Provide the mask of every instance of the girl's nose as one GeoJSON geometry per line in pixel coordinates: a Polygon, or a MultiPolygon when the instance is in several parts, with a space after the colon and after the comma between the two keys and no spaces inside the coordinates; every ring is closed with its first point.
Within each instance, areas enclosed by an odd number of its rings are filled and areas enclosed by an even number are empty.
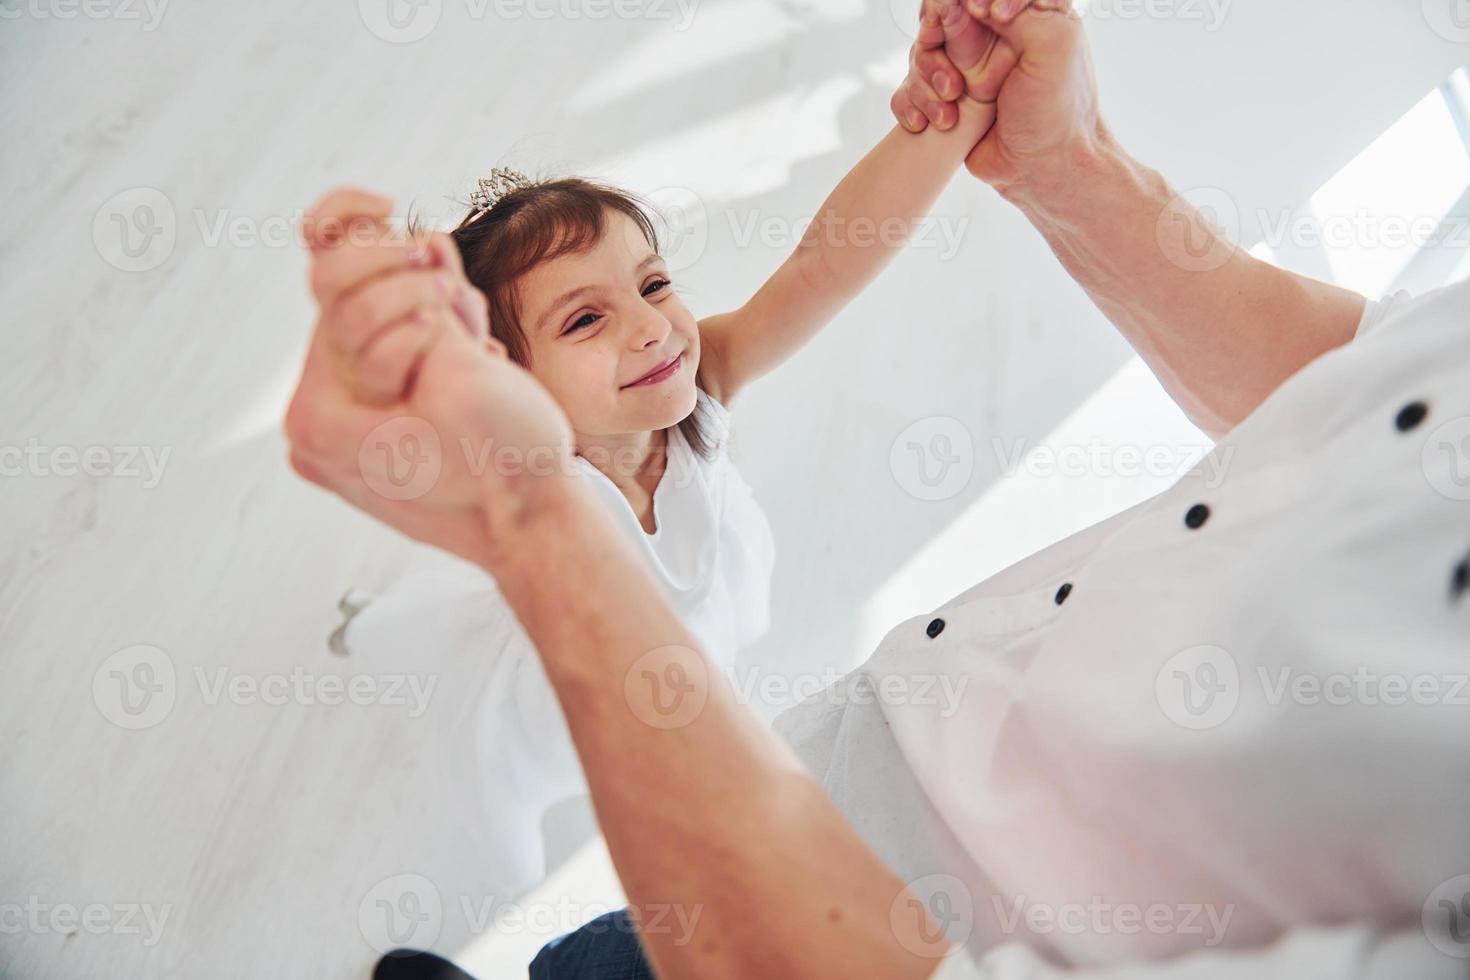
{"type": "Polygon", "coordinates": [[[636,350],[644,350],[662,345],[673,329],[668,319],[655,309],[646,306],[633,321],[632,332],[632,347],[636,350]]]}

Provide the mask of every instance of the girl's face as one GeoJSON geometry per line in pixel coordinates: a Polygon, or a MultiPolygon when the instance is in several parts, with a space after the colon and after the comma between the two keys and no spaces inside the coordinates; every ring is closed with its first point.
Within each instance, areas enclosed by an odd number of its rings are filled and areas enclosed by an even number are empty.
{"type": "Polygon", "coordinates": [[[649,432],[675,425],[693,412],[696,402],[695,376],[701,356],[697,323],[675,292],[665,263],[649,245],[635,222],[619,212],[609,212],[606,231],[599,243],[585,252],[562,255],[531,270],[519,282],[520,323],[530,355],[530,370],[560,403],[576,433],[590,437],[649,432]]]}

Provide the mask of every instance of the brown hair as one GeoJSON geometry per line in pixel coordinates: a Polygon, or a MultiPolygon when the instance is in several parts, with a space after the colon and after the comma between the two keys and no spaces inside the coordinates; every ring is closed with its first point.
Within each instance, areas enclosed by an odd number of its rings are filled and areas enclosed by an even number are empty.
{"type": "MultiPolygon", "coordinates": [[[[609,213],[622,214],[633,220],[655,252],[659,251],[658,235],[647,204],[630,192],[573,176],[539,183],[507,193],[486,213],[473,208],[450,234],[460,251],[467,277],[488,299],[490,333],[505,346],[512,361],[529,368],[530,349],[520,324],[518,280],[535,267],[565,254],[582,252],[595,246],[605,232],[609,213]]],[[[711,458],[716,450],[702,424],[703,410],[698,407],[677,425],[691,449],[702,458],[711,458]]]]}

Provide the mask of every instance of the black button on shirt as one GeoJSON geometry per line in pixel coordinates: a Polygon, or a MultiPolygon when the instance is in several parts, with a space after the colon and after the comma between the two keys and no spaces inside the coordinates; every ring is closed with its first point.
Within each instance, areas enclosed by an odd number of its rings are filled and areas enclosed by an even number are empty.
{"type": "Polygon", "coordinates": [[[1408,432],[1418,427],[1427,416],[1429,410],[1427,404],[1421,401],[1415,401],[1401,409],[1396,419],[1396,428],[1401,432],[1408,432]]]}
{"type": "Polygon", "coordinates": [[[1065,583],[1059,589],[1056,594],[1055,599],[1056,604],[1060,605],[1064,603],[1073,591],[1073,587],[1072,583],[1065,583]]]}
{"type": "Polygon", "coordinates": [[[1209,507],[1204,504],[1197,504],[1188,511],[1185,518],[1185,522],[1187,527],[1193,530],[1202,527],[1209,519],[1211,512],[1209,507]]]}
{"type": "Polygon", "coordinates": [[[942,633],[946,625],[945,621],[941,618],[935,618],[928,626],[926,631],[929,638],[933,639],[942,633]]]}

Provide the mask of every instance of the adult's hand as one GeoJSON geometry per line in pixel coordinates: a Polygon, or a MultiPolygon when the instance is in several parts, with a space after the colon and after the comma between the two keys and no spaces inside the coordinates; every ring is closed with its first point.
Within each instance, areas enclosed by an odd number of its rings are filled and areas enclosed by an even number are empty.
{"type": "Polygon", "coordinates": [[[389,228],[390,200],[350,188],[330,193],[308,214],[304,230],[312,253],[311,287],[321,309],[299,384],[284,420],[292,466],[299,474],[411,537],[477,562],[488,560],[500,524],[516,517],[542,492],[570,473],[571,430],[559,406],[529,373],[509,360],[503,346],[488,336],[484,297],[466,282],[456,246],[443,234],[409,242],[389,228]]]}
{"type": "MultiPolygon", "coordinates": [[[[911,132],[920,133],[931,124],[946,132],[958,121],[956,101],[965,92],[979,102],[994,103],[1001,83],[1016,63],[1014,52],[995,32],[968,14],[961,0],[922,0],[919,33],[909,55],[910,73],[891,99],[891,108],[900,123],[911,132]]],[[[1015,0],[1017,12],[1033,4],[1042,8],[1052,8],[1068,0],[1015,0]]]]}
{"type": "Polygon", "coordinates": [[[1003,192],[1027,184],[1047,187],[1066,178],[1071,154],[1106,137],[1099,111],[1095,78],[1080,18],[1064,0],[936,0],[925,0],[922,30],[911,51],[911,72],[893,99],[893,112],[908,129],[916,131],[931,123],[948,129],[956,109],[947,101],[966,91],[976,100],[998,102],[998,121],[966,161],[967,169],[1003,192]]]}

